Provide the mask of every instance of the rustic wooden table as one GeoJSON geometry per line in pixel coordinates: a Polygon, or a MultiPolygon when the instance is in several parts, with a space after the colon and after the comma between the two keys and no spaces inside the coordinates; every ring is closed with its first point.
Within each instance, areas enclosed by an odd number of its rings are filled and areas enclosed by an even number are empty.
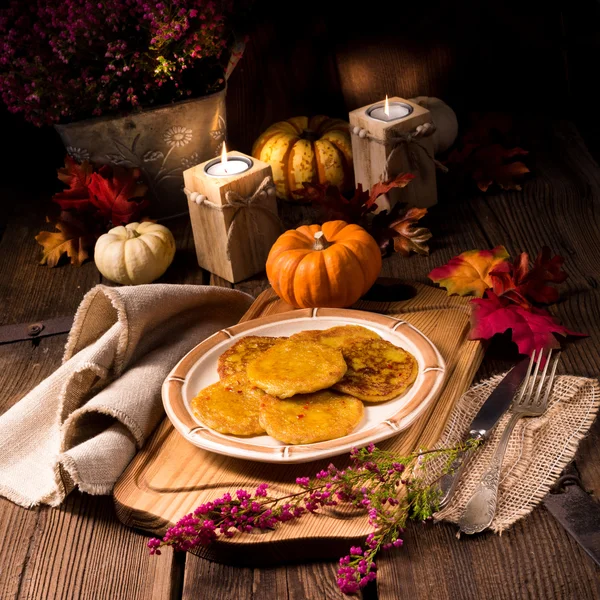
{"type": "MultiPolygon", "coordinates": [[[[336,563],[290,565],[265,569],[239,568],[212,563],[192,555],[182,556],[167,551],[159,558],[147,555],[146,536],[124,527],[116,520],[111,497],[95,497],[74,492],[60,509],[42,507],[26,510],[0,498],[0,599],[141,599],[208,598],[213,600],[342,598],[335,584],[336,563]]],[[[535,176],[522,191],[462,199],[444,199],[427,218],[434,235],[431,257],[391,258],[384,262],[383,275],[427,282],[427,272],[464,250],[504,244],[513,255],[523,249],[534,254],[545,244],[565,257],[569,277],[555,312],[568,327],[589,333],[591,338],[570,346],[564,354],[563,372],[597,377],[600,367],[600,170],[572,125],[560,123],[532,138],[535,176]]],[[[542,506],[501,537],[490,534],[458,540],[453,526],[409,526],[404,547],[380,559],[378,584],[365,589],[363,597],[384,600],[408,597],[416,599],[506,598],[573,599],[600,598],[600,570],[542,506]]],[[[72,314],[87,291],[102,280],[93,263],[77,268],[48,269],[37,265],[40,250],[32,238],[42,225],[47,193],[25,201],[21,192],[5,190],[0,208],[0,326],[72,314]]],[[[59,365],[66,336],[59,335],[34,342],[22,342],[0,346],[0,412],[4,412],[59,365]]],[[[171,283],[223,284],[197,268],[188,220],[183,218],[170,222],[180,246],[175,261],[164,280],[171,283]]],[[[577,461],[585,486],[600,495],[600,425],[598,421],[580,448],[577,461]]],[[[491,348],[476,378],[481,380],[510,364],[491,348]]],[[[237,286],[255,295],[265,288],[265,278],[258,277],[237,286]]]]}

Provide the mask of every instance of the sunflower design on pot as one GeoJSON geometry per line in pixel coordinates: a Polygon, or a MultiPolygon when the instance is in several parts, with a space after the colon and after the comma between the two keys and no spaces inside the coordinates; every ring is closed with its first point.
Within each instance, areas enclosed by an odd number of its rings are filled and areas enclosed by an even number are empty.
{"type": "Polygon", "coordinates": [[[192,130],[182,126],[173,126],[165,131],[163,138],[167,145],[174,147],[182,147],[188,144],[192,139],[192,130]]]}

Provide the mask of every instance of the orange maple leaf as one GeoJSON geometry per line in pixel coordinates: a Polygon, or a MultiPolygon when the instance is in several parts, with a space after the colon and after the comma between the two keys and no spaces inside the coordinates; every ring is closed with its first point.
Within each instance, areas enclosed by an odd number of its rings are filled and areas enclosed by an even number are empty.
{"type": "Polygon", "coordinates": [[[88,250],[94,246],[97,236],[86,232],[82,225],[73,219],[65,220],[61,219],[56,222],[55,226],[58,231],[54,232],[42,231],[35,238],[38,243],[43,247],[43,255],[40,264],[47,265],[52,268],[58,265],[62,257],[66,254],[70,259],[71,264],[75,266],[81,266],[85,260],[89,259],[89,254],[88,250]]]}
{"type": "Polygon", "coordinates": [[[481,298],[487,289],[492,287],[493,281],[490,273],[499,265],[508,259],[509,255],[504,246],[498,246],[491,250],[473,250],[465,252],[453,258],[446,264],[431,271],[428,276],[432,281],[447,289],[448,295],[455,294],[463,296],[471,294],[481,298]]]}

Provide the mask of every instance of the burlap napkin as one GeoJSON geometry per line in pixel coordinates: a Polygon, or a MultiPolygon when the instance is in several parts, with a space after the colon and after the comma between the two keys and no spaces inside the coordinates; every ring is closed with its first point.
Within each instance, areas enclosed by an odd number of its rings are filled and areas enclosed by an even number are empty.
{"type": "Polygon", "coordinates": [[[99,285],[86,294],[78,310],[66,347],[62,366],[0,417],[0,495],[28,508],[41,503],[57,506],[75,486],[90,494],[109,494],[121,473],[163,416],[161,385],[171,369],[184,354],[211,334],[238,321],[254,300],[248,295],[234,290],[204,286],[153,284],[115,288],[99,285]]]}
{"type": "MultiPolygon", "coordinates": [[[[504,459],[499,488],[497,511],[490,527],[495,533],[501,533],[518,520],[530,513],[547,493],[564,468],[575,455],[579,443],[592,425],[600,405],[600,386],[597,380],[581,377],[561,376],[556,379],[547,410],[542,416],[535,418],[523,418],[517,424],[510,439],[504,459]]],[[[435,519],[457,523],[465,506],[488,467],[505,425],[511,416],[508,412],[500,421],[489,439],[478,451],[468,465],[455,494],[448,506],[435,515],[435,519]]],[[[439,447],[450,447],[460,442],[468,431],[469,425],[481,406],[505,375],[499,375],[472,387],[457,403],[439,443],[439,447]]],[[[431,460],[430,473],[434,473],[442,464],[431,460]]]]}

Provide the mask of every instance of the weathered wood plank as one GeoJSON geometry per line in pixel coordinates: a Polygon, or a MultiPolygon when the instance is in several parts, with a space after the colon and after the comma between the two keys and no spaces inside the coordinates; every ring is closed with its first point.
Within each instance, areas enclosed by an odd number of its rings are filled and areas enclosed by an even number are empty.
{"type": "Polygon", "coordinates": [[[490,533],[467,539],[456,539],[456,528],[449,525],[424,525],[412,524],[406,529],[404,547],[380,558],[379,562],[378,583],[379,600],[387,600],[408,597],[418,600],[466,600],[474,598],[494,598],[500,600],[509,600],[538,598],[562,600],[568,598],[585,600],[600,597],[600,571],[563,529],[544,508],[539,508],[500,537],[490,533]]]}
{"type": "Polygon", "coordinates": [[[114,510],[110,497],[94,497],[73,492],[59,509],[41,508],[29,549],[29,559],[25,565],[18,598],[51,598],[55,599],[88,598],[145,598],[170,599],[177,580],[172,571],[173,558],[171,550],[164,553],[161,560],[149,556],[145,545],[148,540],[145,536],[124,528],[114,519],[114,510]]]}
{"type": "Polygon", "coordinates": [[[340,592],[335,583],[337,567],[335,563],[318,563],[303,565],[293,565],[262,569],[253,569],[217,564],[190,554],[186,558],[186,567],[182,600],[191,600],[197,598],[200,590],[213,589],[212,599],[217,600],[266,600],[280,599],[297,600],[342,600],[345,596],[340,592]]]}

